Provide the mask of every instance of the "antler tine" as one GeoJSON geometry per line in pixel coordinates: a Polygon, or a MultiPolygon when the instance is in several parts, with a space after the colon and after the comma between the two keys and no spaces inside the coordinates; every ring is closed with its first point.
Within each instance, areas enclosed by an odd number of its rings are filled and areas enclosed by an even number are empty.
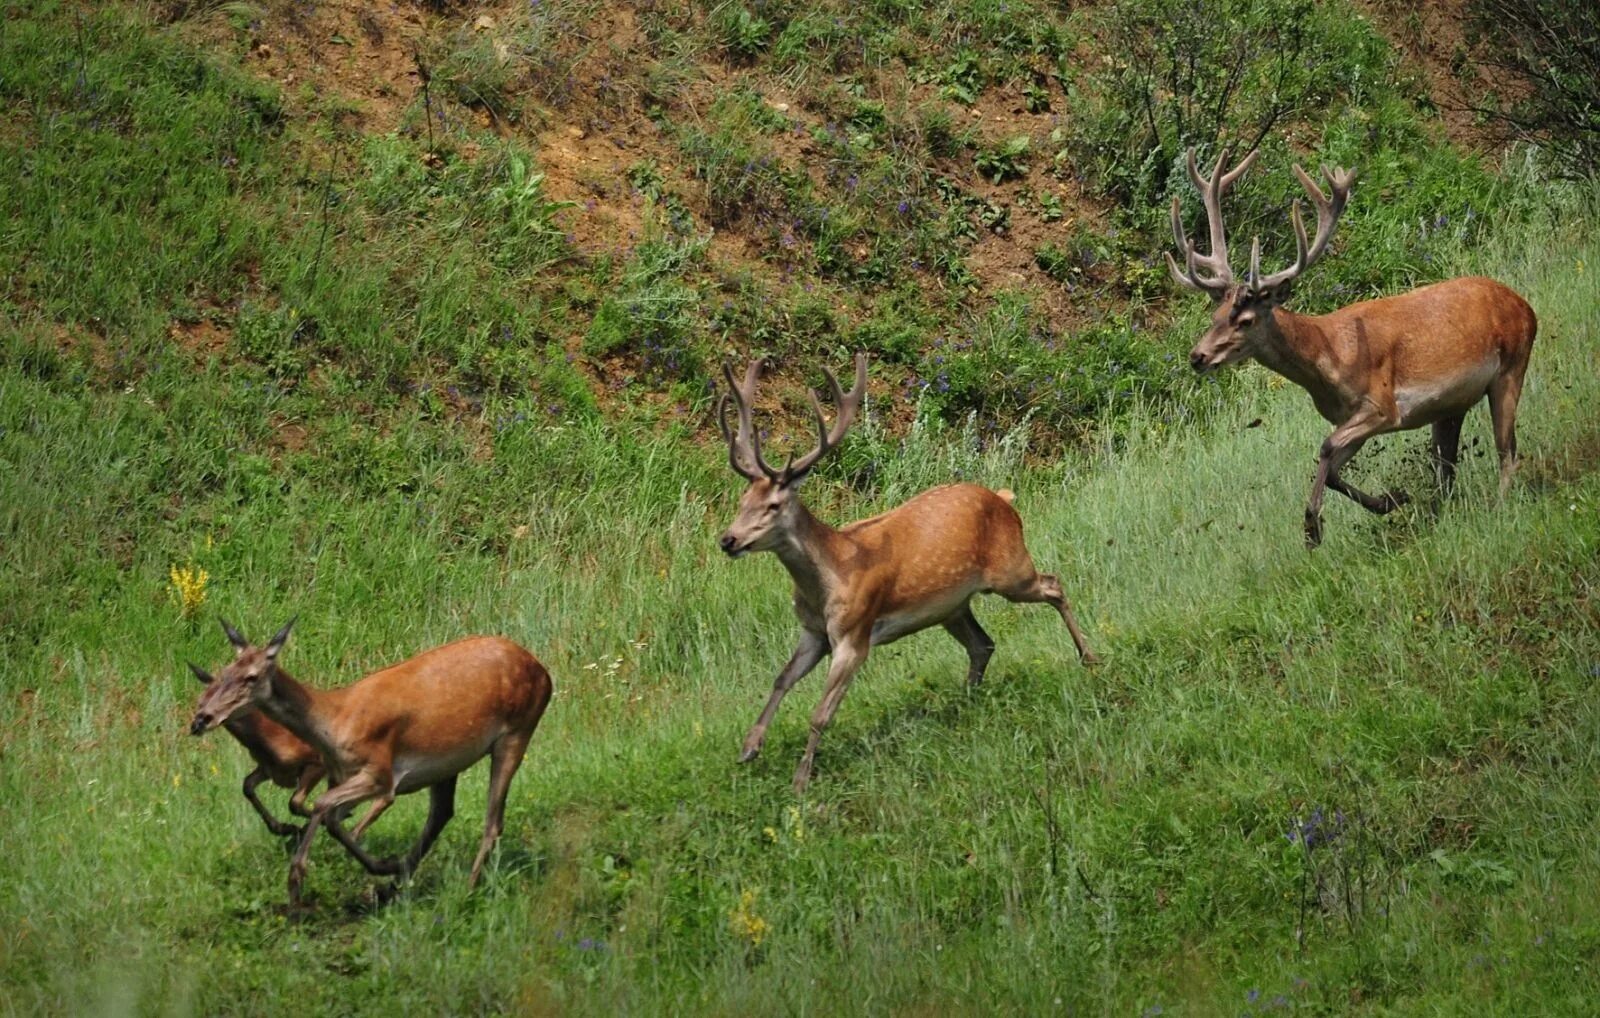
{"type": "Polygon", "coordinates": [[[1332,196],[1325,195],[1299,164],[1293,166],[1294,174],[1317,210],[1317,228],[1315,238],[1308,242],[1298,200],[1291,206],[1291,219],[1295,231],[1297,251],[1295,262],[1289,267],[1251,284],[1253,288],[1266,289],[1282,285],[1293,280],[1323,256],[1329,244],[1338,220],[1344,209],[1356,175],[1355,171],[1331,168],[1325,165],[1320,168],[1330,185],[1332,196]]]}
{"type": "Polygon", "coordinates": [[[858,352],[855,357],[855,377],[852,389],[848,394],[843,391],[837,379],[829,368],[822,369],[830,385],[837,409],[837,414],[832,429],[827,428],[819,394],[814,390],[809,390],[808,394],[818,428],[818,444],[811,452],[791,462],[785,469],[785,476],[793,479],[804,475],[828,452],[839,444],[858,413],[866,392],[866,354],[858,352]]]}
{"type": "Polygon", "coordinates": [[[1229,263],[1221,204],[1222,195],[1254,162],[1258,152],[1253,150],[1231,170],[1223,173],[1232,148],[1224,145],[1208,179],[1200,174],[1194,148],[1187,149],[1186,164],[1191,182],[1201,194],[1208,224],[1210,254],[1198,255],[1183,229],[1178,200],[1174,198],[1171,216],[1175,242],[1185,255],[1185,271],[1180,272],[1176,260],[1168,253],[1169,271],[1180,284],[1204,291],[1217,298],[1235,283],[1229,263]],[[1197,268],[1205,268],[1210,274],[1209,278],[1200,276],[1197,268]]]}
{"type": "Polygon", "coordinates": [[[743,386],[736,382],[730,367],[724,363],[723,370],[730,389],[719,406],[719,426],[729,446],[730,467],[737,473],[752,481],[765,477],[775,480],[780,475],[766,464],[761,454],[759,438],[752,421],[752,412],[755,390],[763,362],[758,358],[747,367],[743,386]],[[730,435],[726,420],[725,407],[730,395],[735,405],[737,416],[737,430],[730,435]]]}

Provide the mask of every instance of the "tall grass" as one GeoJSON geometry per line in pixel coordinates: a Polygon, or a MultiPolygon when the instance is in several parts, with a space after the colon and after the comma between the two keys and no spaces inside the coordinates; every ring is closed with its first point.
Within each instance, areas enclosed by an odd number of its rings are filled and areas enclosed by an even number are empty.
{"type": "MultiPolygon", "coordinates": [[[[807,484],[808,504],[835,522],[882,510],[927,485],[961,477],[1014,488],[1039,565],[1059,573],[1105,666],[1081,670],[1053,613],[985,598],[977,612],[1000,646],[984,687],[966,690],[961,649],[936,630],[875,651],[827,737],[806,799],[787,791],[817,680],[799,687],[752,766],[732,761],[796,634],[783,569],[768,556],[727,562],[713,544],[739,490],[702,416],[598,418],[558,353],[537,358],[539,391],[459,384],[505,325],[538,336],[555,312],[515,301],[537,289],[462,290],[485,266],[472,222],[422,271],[371,237],[443,237],[475,193],[515,178],[505,163],[429,178],[385,140],[360,150],[385,224],[342,219],[325,249],[318,242],[323,176],[308,177],[300,215],[266,168],[286,166],[270,108],[223,115],[245,93],[133,26],[110,32],[30,85],[0,77],[19,110],[73,109],[74,67],[88,68],[81,120],[0,149],[0,195],[19,246],[0,244],[0,805],[0,1009],[7,1013],[479,1012],[1066,1011],[1073,1013],[1585,1013],[1596,992],[1597,799],[1600,489],[1596,194],[1525,186],[1529,207],[1460,243],[1450,271],[1491,273],[1524,292],[1542,319],[1519,424],[1526,462],[1510,497],[1496,500],[1485,415],[1474,412],[1456,498],[1377,519],[1342,501],[1330,503],[1323,549],[1301,550],[1299,513],[1323,427],[1303,394],[1251,367],[1171,401],[1139,399],[1058,459],[1025,458],[1028,437],[926,415],[900,436],[895,392],[875,392],[859,434],[807,484]],[[466,632],[503,632],[533,648],[554,673],[557,696],[515,784],[500,852],[476,895],[463,891],[484,785],[469,776],[453,823],[404,895],[379,907],[366,877],[334,846],[313,852],[314,915],[283,914],[285,856],[237,792],[247,760],[227,739],[183,734],[197,688],[181,662],[215,663],[224,650],[217,613],[257,636],[300,614],[284,665],[305,681],[332,686],[466,632]],[[237,167],[198,161],[188,185],[131,187],[162,161],[127,141],[130,123],[198,105],[186,137],[245,122],[237,167]],[[255,307],[217,350],[196,349],[181,327],[208,320],[196,277],[255,307]],[[205,602],[186,615],[172,567],[206,570],[205,602]],[[116,82],[142,62],[172,91],[162,102],[116,82]],[[141,228],[172,239],[156,253],[130,245],[141,228]],[[255,261],[271,287],[230,290],[255,261]],[[74,192],[72,150],[98,169],[74,192]],[[227,221],[231,230],[184,238],[185,228],[227,221]]],[[[1366,449],[1355,469],[1426,495],[1421,434],[1366,449]]],[[[410,843],[423,805],[403,800],[368,837],[384,852],[410,843]]],[[[1197,304],[1152,342],[1182,352],[1200,324],[1197,304]]],[[[0,46],[13,57],[43,39],[19,20],[0,46]]],[[[523,168],[520,208],[535,228],[546,213],[523,168]]],[[[553,256],[542,227],[501,239],[553,256]]],[[[968,12],[984,33],[1004,27],[1000,4],[968,12]]]]}

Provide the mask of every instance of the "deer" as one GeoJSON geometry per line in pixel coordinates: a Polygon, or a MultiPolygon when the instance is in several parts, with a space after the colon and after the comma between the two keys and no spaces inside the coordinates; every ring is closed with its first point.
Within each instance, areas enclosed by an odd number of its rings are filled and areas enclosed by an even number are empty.
{"type": "Polygon", "coordinates": [[[279,656],[295,620],[290,619],[264,647],[236,647],[236,655],[207,686],[198,703],[189,731],[196,736],[257,710],[317,750],[326,771],[328,787],[314,802],[290,863],[288,882],[290,908],[300,908],[309,851],[322,825],[372,874],[406,878],[412,873],[452,817],[457,776],[486,755],[490,758],[489,792],[484,831],[467,883],[472,890],[501,831],[509,787],[553,692],[550,674],[530,652],[506,638],[479,635],[436,647],[338,689],[318,689],[295,680],[279,665],[279,656]],[[427,788],[430,795],[429,811],[418,841],[403,858],[375,859],[360,844],[361,836],[398,796],[427,788]],[[355,805],[371,801],[368,811],[347,835],[341,821],[355,805]]]}
{"type": "MultiPolygon", "coordinates": [[[[313,747],[262,713],[254,712],[228,718],[222,725],[246,750],[257,766],[243,779],[243,795],[261,817],[271,833],[280,837],[298,837],[303,833],[301,826],[279,820],[256,795],[256,787],[269,779],[277,786],[293,790],[288,806],[290,812],[303,818],[311,815],[303,803],[324,776],[321,758],[313,747]]],[[[239,655],[250,649],[249,641],[224,619],[220,619],[222,629],[239,655]]],[[[204,686],[214,681],[206,671],[190,661],[187,667],[204,686]]]]}
{"type": "Polygon", "coordinates": [[[793,580],[793,607],[802,628],[798,646],[777,677],[766,705],[745,739],[740,761],[747,764],[759,755],[768,728],[787,693],[827,655],[831,657],[823,696],[811,716],[809,739],[793,778],[794,793],[802,794],[810,781],[819,742],[871,648],[939,624],[968,651],[968,686],[980,684],[996,645],[975,618],[970,602],[977,593],[994,593],[1017,603],[1047,603],[1060,612],[1084,665],[1097,664],[1056,576],[1038,573],[1025,545],[1021,520],[1009,489],[996,492],[972,483],[947,484],[924,491],[891,511],[835,529],[813,516],[798,496],[799,485],[823,457],[838,446],[860,410],[866,388],[866,357],[856,354],[854,388],[846,395],[831,371],[824,369],[837,411],[830,429],[816,390],[809,393],[818,431],[817,446],[797,459],[792,454],[781,471],[766,464],[752,417],[763,361],[751,362],[740,385],[727,365],[722,369],[729,388],[718,401],[717,418],[732,470],[748,482],[731,525],[719,537],[720,548],[733,560],[761,550],[775,552],[793,580]],[[737,426],[729,427],[729,403],[736,409],[737,426]]]}
{"type": "Polygon", "coordinates": [[[1524,298],[1501,282],[1479,276],[1453,278],[1396,295],[1357,302],[1323,315],[1298,314],[1284,307],[1296,279],[1325,254],[1356,177],[1353,170],[1321,167],[1331,194],[1325,194],[1298,163],[1292,171],[1318,213],[1315,237],[1308,241],[1298,199],[1290,207],[1297,255],[1289,267],[1264,276],[1260,266],[1260,237],[1254,237],[1247,276],[1241,284],[1231,270],[1221,207],[1222,195],[1256,160],[1255,150],[1224,174],[1230,150],[1224,146],[1208,179],[1200,174],[1192,147],[1187,154],[1188,176],[1201,195],[1209,228],[1209,253],[1201,256],[1183,228],[1178,197],[1171,202],[1171,226],[1182,263],[1167,251],[1167,266],[1177,284],[1208,294],[1215,304],[1211,325],[1192,349],[1189,363],[1199,374],[1251,358],[1308,392],[1318,412],[1335,428],[1321,446],[1304,517],[1306,546],[1314,550],[1322,541],[1321,512],[1325,489],[1330,488],[1375,514],[1389,514],[1411,500],[1399,489],[1372,496],[1342,478],[1341,469],[1375,435],[1432,425],[1431,452],[1441,497],[1449,497],[1454,483],[1462,422],[1467,411],[1487,397],[1500,466],[1499,492],[1503,499],[1518,463],[1515,417],[1537,328],[1536,314],[1524,298]]]}

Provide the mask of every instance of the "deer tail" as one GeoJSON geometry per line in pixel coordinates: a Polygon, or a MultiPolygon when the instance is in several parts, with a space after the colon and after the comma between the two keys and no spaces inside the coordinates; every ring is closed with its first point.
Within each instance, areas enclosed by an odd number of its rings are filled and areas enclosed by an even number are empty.
{"type": "Polygon", "coordinates": [[[1010,488],[1001,488],[996,493],[999,497],[1008,504],[1014,503],[1015,498],[1015,494],[1010,488]]]}

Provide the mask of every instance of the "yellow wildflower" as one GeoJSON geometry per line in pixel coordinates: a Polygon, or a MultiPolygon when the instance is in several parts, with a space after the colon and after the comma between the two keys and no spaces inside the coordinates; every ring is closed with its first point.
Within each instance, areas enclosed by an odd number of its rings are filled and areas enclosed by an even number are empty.
{"type": "Polygon", "coordinates": [[[770,924],[754,910],[758,891],[746,889],[741,892],[739,902],[729,913],[730,926],[736,935],[748,941],[752,947],[759,947],[770,932],[770,924]]]}
{"type": "Polygon", "coordinates": [[[805,838],[805,829],[801,812],[798,806],[790,805],[788,810],[786,827],[796,842],[803,842],[805,838]]]}
{"type": "Polygon", "coordinates": [[[192,565],[180,568],[174,563],[169,572],[170,581],[180,605],[181,614],[186,618],[192,617],[206,601],[206,587],[210,576],[204,569],[192,565]]]}

